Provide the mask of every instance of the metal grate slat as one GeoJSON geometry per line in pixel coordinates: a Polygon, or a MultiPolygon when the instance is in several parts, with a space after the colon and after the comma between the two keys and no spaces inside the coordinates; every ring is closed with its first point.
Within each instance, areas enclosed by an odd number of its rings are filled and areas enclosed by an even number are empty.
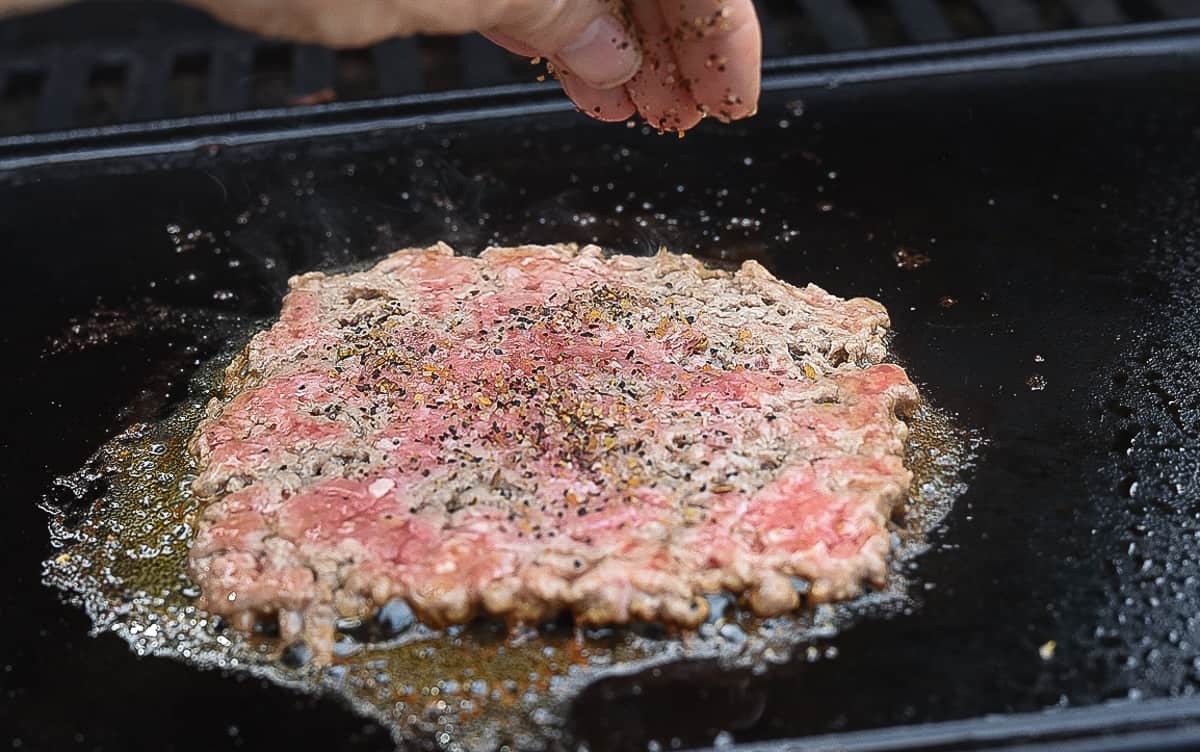
{"type": "Polygon", "coordinates": [[[869,35],[861,17],[848,0],[798,0],[801,6],[831,50],[835,51],[861,49],[871,46],[869,35]]]}
{"type": "Polygon", "coordinates": [[[424,88],[418,47],[414,39],[396,39],[379,44],[371,50],[381,93],[385,96],[395,96],[420,91],[424,88]]]}
{"type": "Polygon", "coordinates": [[[1127,21],[1124,13],[1114,0],[1062,0],[1077,21],[1081,26],[1097,27],[1121,24],[1127,21]]]}
{"type": "Polygon", "coordinates": [[[1024,33],[1042,30],[1043,25],[1037,9],[1033,4],[1024,0],[975,0],[975,4],[995,32],[1001,34],[1024,33]]]}
{"type": "Polygon", "coordinates": [[[932,42],[953,39],[955,35],[945,16],[935,0],[890,0],[891,6],[901,27],[913,42],[932,42]]]}
{"type": "Polygon", "coordinates": [[[1200,14],[1200,0],[1152,0],[1153,5],[1158,9],[1160,13],[1168,18],[1183,18],[1194,17],[1200,14]]]}
{"type": "Polygon", "coordinates": [[[299,45],[292,50],[292,75],[289,88],[292,96],[297,99],[323,92],[332,92],[336,84],[336,56],[332,50],[322,47],[310,45],[299,45]]]}
{"type": "Polygon", "coordinates": [[[459,51],[461,58],[463,73],[463,84],[469,88],[475,88],[512,82],[513,78],[508,57],[504,50],[478,34],[470,34],[459,39],[459,51]]]}
{"type": "Polygon", "coordinates": [[[209,72],[208,88],[210,109],[214,112],[227,112],[247,109],[250,103],[251,95],[253,55],[250,45],[240,40],[233,43],[218,46],[214,51],[209,72]]]}
{"type": "Polygon", "coordinates": [[[49,130],[73,127],[76,120],[76,109],[81,101],[86,87],[90,66],[81,55],[64,53],[50,57],[56,61],[49,70],[45,84],[42,89],[33,120],[34,130],[49,130]]]}
{"type": "Polygon", "coordinates": [[[129,120],[150,120],[162,117],[166,114],[170,78],[172,73],[174,56],[165,49],[159,48],[150,50],[130,60],[129,76],[127,82],[127,97],[125,105],[125,118],[129,120]]]}

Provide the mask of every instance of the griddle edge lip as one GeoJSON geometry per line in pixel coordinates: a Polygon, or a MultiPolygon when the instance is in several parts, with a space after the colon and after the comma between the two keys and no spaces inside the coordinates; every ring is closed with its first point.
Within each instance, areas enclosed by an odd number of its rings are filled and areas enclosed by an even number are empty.
{"type": "MultiPolygon", "coordinates": [[[[928,750],[932,752],[955,752],[959,750],[1058,750],[1120,750],[1127,752],[1143,750],[1194,749],[1200,747],[1200,698],[1169,698],[1149,700],[1124,700],[1083,707],[1007,715],[989,715],[953,721],[888,727],[862,731],[737,744],[721,748],[727,752],[890,752],[904,750],[928,750]]],[[[718,752],[712,748],[700,752],[718,752]]]]}
{"type": "MultiPolygon", "coordinates": [[[[301,107],[269,109],[14,136],[0,138],[0,181],[8,173],[40,167],[105,159],[125,159],[185,153],[199,150],[316,139],[434,125],[446,125],[568,112],[573,108],[553,83],[533,83],[301,107]]],[[[763,89],[769,92],[998,70],[1027,68],[1113,58],[1200,54],[1200,22],[1199,18],[1128,25],[1109,29],[1089,29],[1009,35],[884,49],[782,58],[769,61],[764,67],[763,89]]]]}

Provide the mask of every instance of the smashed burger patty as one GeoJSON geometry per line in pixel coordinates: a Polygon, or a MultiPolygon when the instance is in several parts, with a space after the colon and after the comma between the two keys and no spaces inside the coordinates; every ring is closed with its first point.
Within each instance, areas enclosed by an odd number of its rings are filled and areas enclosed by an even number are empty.
{"type": "Polygon", "coordinates": [[[705,594],[731,590],[759,616],[784,614],[802,603],[849,598],[886,578],[890,511],[905,498],[911,475],[902,464],[907,425],[898,417],[916,404],[919,394],[900,367],[884,362],[888,313],[874,300],[842,300],[814,286],[794,288],[749,260],[735,273],[709,269],[688,255],[604,256],[598,248],[561,245],[491,248],[474,258],[440,245],[395,252],[366,272],[346,274],[309,273],[292,279],[277,324],[256,336],[226,369],[223,387],[189,442],[202,470],[192,487],[207,502],[189,556],[189,573],[201,589],[201,606],[243,628],[276,618],[284,641],[303,641],[327,658],[338,619],[366,616],[400,598],[431,626],[461,623],[483,614],[529,624],[568,612],[584,625],[651,621],[691,628],[709,614],[705,594]]]}

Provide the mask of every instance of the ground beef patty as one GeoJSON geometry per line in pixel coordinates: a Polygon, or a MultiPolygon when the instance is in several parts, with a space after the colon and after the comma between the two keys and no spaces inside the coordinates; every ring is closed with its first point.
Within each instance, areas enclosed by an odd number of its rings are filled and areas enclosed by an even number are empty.
{"type": "Polygon", "coordinates": [[[457,256],[443,245],[394,253],[366,272],[335,275],[313,273],[294,278],[277,324],[256,336],[227,369],[222,397],[213,400],[189,444],[203,469],[192,488],[212,500],[203,511],[188,561],[204,607],[244,627],[263,617],[277,617],[284,640],[306,639],[319,655],[327,655],[337,618],[367,615],[392,599],[404,599],[426,623],[445,626],[483,613],[529,623],[570,611],[580,623],[661,622],[692,627],[707,617],[705,593],[734,591],[760,616],[796,609],[803,593],[813,601],[847,598],[885,577],[891,508],[905,497],[910,477],[902,462],[906,426],[899,418],[919,397],[901,367],[883,363],[888,316],[878,303],[785,284],[751,260],[734,273],[709,269],[688,255],[604,256],[597,247],[537,246],[486,249],[479,257],[457,256]]]}

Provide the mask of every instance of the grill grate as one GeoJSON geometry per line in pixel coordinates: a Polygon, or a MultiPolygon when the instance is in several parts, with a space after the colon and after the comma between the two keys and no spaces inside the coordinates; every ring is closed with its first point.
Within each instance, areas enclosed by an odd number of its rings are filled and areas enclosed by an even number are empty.
{"type": "MultiPolygon", "coordinates": [[[[227,29],[191,10],[156,2],[80,3],[47,13],[0,22],[0,137],[213,114],[319,104],[330,100],[357,101],[533,82],[539,71],[478,37],[395,39],[366,50],[334,51],[307,45],[279,44],[227,29]]],[[[1200,0],[757,0],[764,27],[764,52],[769,61],[803,56],[819,62],[822,55],[1019,34],[1106,27],[1200,17],[1200,0]]]]}

